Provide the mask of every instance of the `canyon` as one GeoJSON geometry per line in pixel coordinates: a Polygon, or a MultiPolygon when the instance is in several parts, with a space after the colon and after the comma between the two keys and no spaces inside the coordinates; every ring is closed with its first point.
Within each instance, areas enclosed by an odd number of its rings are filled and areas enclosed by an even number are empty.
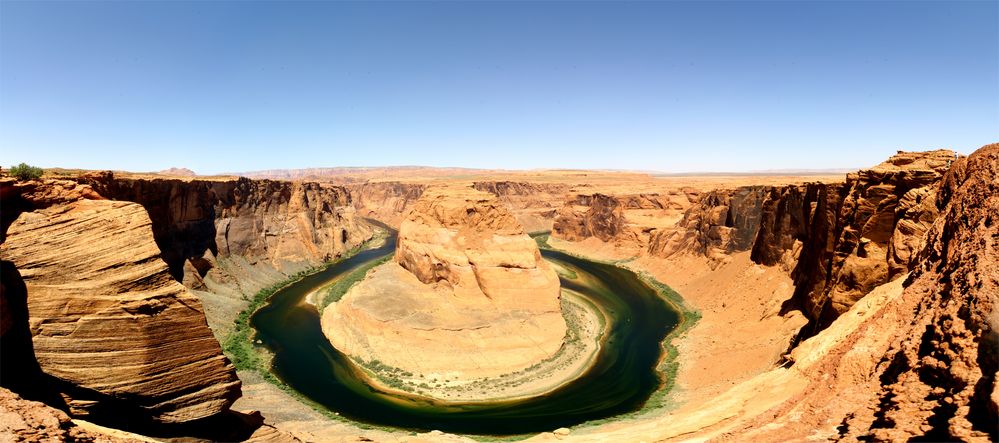
{"type": "Polygon", "coordinates": [[[322,314],[323,327],[334,346],[359,360],[468,380],[515,371],[556,354],[566,333],[557,276],[526,232],[550,231],[551,248],[612,263],[673,287],[699,315],[683,333],[668,340],[679,356],[666,405],[615,419],[536,434],[528,441],[791,440],[997,440],[999,263],[999,143],[964,157],[950,151],[900,152],[880,164],[843,176],[665,177],[597,171],[399,171],[381,176],[367,169],[351,179],[351,170],[261,173],[254,179],[87,172],[28,181],[0,178],[2,286],[0,432],[30,440],[42,433],[95,441],[158,439],[181,435],[209,440],[334,441],[469,441],[468,436],[362,427],[318,412],[249,367],[227,346],[259,295],[306,272],[352,254],[383,231],[366,217],[400,230],[394,259],[373,269],[322,314]]]}

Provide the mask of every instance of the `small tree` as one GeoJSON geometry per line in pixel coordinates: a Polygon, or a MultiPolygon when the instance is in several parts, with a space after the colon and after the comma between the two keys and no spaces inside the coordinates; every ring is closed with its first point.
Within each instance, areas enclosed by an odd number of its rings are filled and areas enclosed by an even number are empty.
{"type": "Polygon", "coordinates": [[[18,165],[14,166],[9,169],[10,174],[20,180],[26,180],[37,179],[41,177],[43,173],[43,169],[29,165],[25,163],[21,163],[18,165]]]}

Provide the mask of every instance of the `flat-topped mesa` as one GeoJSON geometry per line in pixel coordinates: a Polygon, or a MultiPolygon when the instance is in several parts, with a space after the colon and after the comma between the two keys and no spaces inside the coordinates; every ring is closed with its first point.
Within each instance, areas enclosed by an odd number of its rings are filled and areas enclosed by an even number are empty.
{"type": "Polygon", "coordinates": [[[561,314],[559,281],[557,275],[542,259],[536,243],[527,235],[516,219],[493,195],[468,188],[433,188],[424,192],[400,227],[395,260],[372,270],[366,278],[348,291],[342,299],[325,310],[322,319],[323,330],[336,348],[362,362],[375,361],[416,374],[441,375],[453,380],[470,380],[515,372],[529,367],[555,354],[560,348],[566,333],[566,324],[561,314]]]}

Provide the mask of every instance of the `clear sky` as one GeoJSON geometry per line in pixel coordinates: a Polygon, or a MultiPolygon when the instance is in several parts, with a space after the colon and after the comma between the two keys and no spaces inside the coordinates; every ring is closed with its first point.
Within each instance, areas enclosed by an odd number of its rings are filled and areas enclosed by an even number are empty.
{"type": "Polygon", "coordinates": [[[900,149],[952,148],[965,153],[999,139],[999,1],[765,2],[374,2],[13,2],[0,2],[0,163],[144,171],[180,166],[204,173],[329,166],[425,165],[494,168],[607,168],[675,171],[719,171],[794,168],[850,168],[875,164],[900,149]]]}

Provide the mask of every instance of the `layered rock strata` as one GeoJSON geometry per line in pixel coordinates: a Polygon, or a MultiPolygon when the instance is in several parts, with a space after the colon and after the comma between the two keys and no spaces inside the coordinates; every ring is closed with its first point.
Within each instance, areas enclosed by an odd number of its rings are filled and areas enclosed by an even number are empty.
{"type": "Polygon", "coordinates": [[[186,269],[196,269],[201,277],[210,269],[215,258],[230,256],[239,257],[252,262],[261,261],[278,270],[297,270],[303,263],[312,264],[334,258],[369,239],[372,230],[355,217],[349,192],[344,187],[311,182],[290,182],[246,179],[224,180],[135,179],[103,173],[81,177],[80,181],[90,185],[101,195],[110,199],[136,202],[144,206],[153,220],[154,236],[175,278],[182,281],[186,269]]]}
{"type": "Polygon", "coordinates": [[[344,187],[320,183],[241,179],[207,180],[156,179],[118,177],[108,172],[82,176],[76,180],[91,186],[101,195],[111,199],[138,203],[149,212],[156,243],[174,278],[196,292],[204,304],[209,323],[221,340],[228,333],[237,315],[246,305],[246,300],[262,289],[286,279],[291,275],[339,257],[371,238],[373,229],[357,216],[348,190],[344,187]]]}
{"type": "Polygon", "coordinates": [[[353,205],[357,212],[363,216],[375,219],[394,227],[398,227],[403,220],[411,205],[417,201],[427,185],[422,184],[396,182],[373,182],[353,185],[347,185],[353,205]]]}
{"type": "MultiPolygon", "coordinates": [[[[23,361],[16,364],[35,365],[52,380],[47,387],[58,391],[72,415],[169,423],[189,422],[224,413],[240,394],[240,383],[206,323],[201,302],[172,277],[153,238],[152,223],[143,207],[135,203],[103,200],[88,187],[71,182],[4,182],[4,211],[13,206],[22,211],[8,224],[0,256],[5,263],[4,294],[5,311],[24,312],[14,305],[24,302],[34,361],[23,361]]],[[[20,321],[7,324],[4,335],[17,333],[20,321]]]]}
{"type": "Polygon", "coordinates": [[[912,268],[916,251],[920,250],[926,231],[938,214],[936,203],[937,186],[956,157],[952,151],[938,150],[926,152],[901,152],[875,167],[848,175],[845,183],[815,183],[775,187],[746,187],[708,192],[688,211],[674,229],[658,231],[652,235],[647,251],[649,255],[666,258],[679,254],[703,255],[712,260],[714,266],[725,261],[735,252],[751,250],[753,262],[770,266],[779,265],[790,273],[795,283],[795,294],[790,304],[802,310],[812,322],[808,335],[826,326],[874,288],[900,276],[912,268]]]}
{"type": "Polygon", "coordinates": [[[553,355],[559,350],[566,332],[566,324],[561,314],[559,281],[555,272],[542,260],[536,244],[524,231],[513,215],[492,195],[466,188],[433,189],[425,191],[400,227],[395,260],[373,270],[338,302],[327,307],[322,317],[323,330],[336,348],[362,362],[378,361],[383,364],[417,374],[437,374],[453,379],[467,380],[509,373],[524,369],[553,355]]]}
{"type": "Polygon", "coordinates": [[[675,229],[659,230],[652,233],[647,250],[650,255],[666,258],[679,253],[692,253],[705,256],[712,259],[714,265],[726,261],[733,252],[748,250],[752,246],[760,224],[761,210],[767,191],[765,187],[752,186],[739,188],[732,190],[717,190],[708,192],[700,196],[699,202],[685,212],[675,229]]]}
{"type": "Polygon", "coordinates": [[[493,194],[510,209],[527,232],[536,232],[551,231],[560,206],[566,199],[571,189],[570,185],[562,183],[545,183],[506,181],[479,181],[472,184],[474,189],[493,194]]]}
{"type": "Polygon", "coordinates": [[[778,369],[767,375],[783,377],[788,385],[798,384],[786,376],[803,377],[806,381],[795,394],[727,435],[733,440],[791,440],[823,438],[857,441],[995,441],[999,436],[999,391],[995,382],[999,371],[999,227],[996,223],[999,206],[999,144],[984,147],[967,158],[956,161],[939,185],[933,187],[940,216],[928,227],[925,246],[916,252],[914,269],[904,282],[900,279],[876,287],[820,333],[803,342],[790,353],[789,370],[778,369]]]}
{"type": "Polygon", "coordinates": [[[639,251],[646,249],[653,237],[657,236],[657,230],[674,224],[692,200],[696,200],[696,192],[689,190],[674,189],[666,193],[612,194],[596,193],[579,193],[570,195],[559,209],[552,230],[553,235],[559,239],[571,241],[584,241],[591,238],[625,249],[639,251]]]}

